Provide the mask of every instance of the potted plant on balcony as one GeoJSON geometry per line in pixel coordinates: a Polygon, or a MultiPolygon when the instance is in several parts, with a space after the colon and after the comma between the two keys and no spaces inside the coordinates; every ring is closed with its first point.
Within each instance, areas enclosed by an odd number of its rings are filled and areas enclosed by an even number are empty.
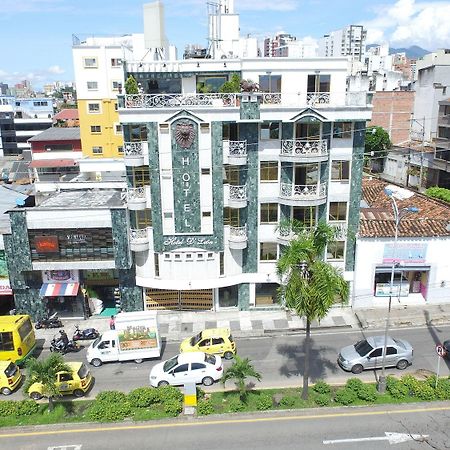
{"type": "MultiPolygon", "coordinates": [[[[219,89],[219,93],[226,94],[228,93],[233,94],[241,92],[241,78],[237,73],[233,73],[230,80],[225,82],[221,85],[219,89]]],[[[228,98],[224,97],[223,101],[225,106],[232,106],[232,100],[231,96],[228,98]]],[[[236,96],[236,106],[240,106],[240,98],[236,96]]]]}
{"type": "Polygon", "coordinates": [[[126,81],[125,82],[125,90],[126,94],[138,94],[139,92],[138,84],[136,80],[133,76],[134,75],[129,75],[126,81]]]}

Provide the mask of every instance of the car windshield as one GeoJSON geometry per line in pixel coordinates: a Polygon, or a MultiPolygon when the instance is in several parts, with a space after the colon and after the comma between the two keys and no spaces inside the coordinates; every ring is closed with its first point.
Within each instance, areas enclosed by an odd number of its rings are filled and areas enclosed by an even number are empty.
{"type": "Polygon", "coordinates": [[[198,344],[202,338],[202,332],[199,333],[191,338],[190,342],[191,346],[194,346],[198,344]]]}
{"type": "Polygon", "coordinates": [[[176,366],[177,366],[178,362],[178,355],[170,359],[165,362],[163,368],[164,372],[168,372],[169,371],[176,366]]]}
{"type": "Polygon", "coordinates": [[[234,341],[232,336],[230,333],[229,338],[229,340],[232,344],[234,341]]]}
{"type": "Polygon", "coordinates": [[[92,345],[93,345],[93,348],[97,347],[99,343],[100,343],[102,339],[102,335],[101,335],[97,338],[96,338],[92,345]]]}
{"type": "Polygon", "coordinates": [[[357,343],[354,346],[355,349],[360,356],[364,356],[368,354],[369,352],[373,350],[373,347],[366,341],[368,340],[362,340],[357,343]]]}
{"type": "Polygon", "coordinates": [[[205,362],[214,365],[216,362],[216,357],[214,355],[208,354],[205,353],[205,362]]]}
{"type": "Polygon", "coordinates": [[[87,377],[89,373],[89,370],[85,364],[83,363],[78,371],[78,375],[80,379],[83,379],[87,377]]]}
{"type": "Polygon", "coordinates": [[[6,376],[7,377],[11,377],[15,375],[18,369],[18,368],[15,363],[10,363],[7,367],[4,372],[6,376]]]}

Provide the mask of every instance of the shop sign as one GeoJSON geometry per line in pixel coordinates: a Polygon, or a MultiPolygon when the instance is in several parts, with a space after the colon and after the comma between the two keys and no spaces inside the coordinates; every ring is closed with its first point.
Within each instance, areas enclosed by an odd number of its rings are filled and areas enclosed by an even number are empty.
{"type": "Polygon", "coordinates": [[[384,244],[383,263],[387,263],[400,262],[405,264],[412,263],[424,263],[426,259],[427,244],[423,244],[419,243],[415,244],[409,243],[397,243],[394,249],[394,243],[384,244]],[[393,254],[395,249],[395,255],[393,254]]]}
{"type": "Polygon", "coordinates": [[[115,279],[113,270],[90,270],[84,272],[84,278],[87,280],[93,281],[98,280],[113,280],[115,279]]]}
{"type": "Polygon", "coordinates": [[[88,238],[87,234],[79,233],[80,234],[74,233],[70,233],[72,234],[66,234],[66,239],[68,243],[73,244],[83,244],[87,243],[88,239],[88,238]]]}
{"type": "Polygon", "coordinates": [[[48,270],[43,272],[43,283],[79,283],[79,277],[78,270],[48,270]]]}
{"type": "MultiPolygon", "coordinates": [[[[375,297],[387,297],[391,296],[390,283],[376,283],[375,297]]],[[[400,292],[400,297],[407,297],[409,294],[409,282],[402,282],[400,292]]],[[[398,297],[399,293],[399,283],[394,281],[392,288],[392,297],[398,297]]]]}
{"type": "Polygon", "coordinates": [[[214,241],[211,239],[206,237],[198,236],[180,237],[176,236],[172,236],[167,238],[162,242],[166,246],[185,247],[208,246],[213,245],[214,241]]]}
{"type": "Polygon", "coordinates": [[[37,253],[59,253],[59,244],[57,236],[36,236],[34,239],[34,243],[37,253]]]}

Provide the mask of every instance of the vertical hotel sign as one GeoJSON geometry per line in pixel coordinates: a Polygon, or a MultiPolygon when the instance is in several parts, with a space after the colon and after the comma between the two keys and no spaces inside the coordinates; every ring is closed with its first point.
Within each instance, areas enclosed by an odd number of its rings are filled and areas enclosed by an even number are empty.
{"type": "Polygon", "coordinates": [[[199,233],[201,229],[199,175],[198,125],[194,121],[187,119],[181,119],[174,122],[171,129],[172,133],[172,157],[173,179],[175,233],[199,233]]]}

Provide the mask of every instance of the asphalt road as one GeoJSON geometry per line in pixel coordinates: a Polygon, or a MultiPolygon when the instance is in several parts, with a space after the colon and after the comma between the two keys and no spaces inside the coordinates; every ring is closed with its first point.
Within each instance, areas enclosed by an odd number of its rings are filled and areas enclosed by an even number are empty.
{"type": "Polygon", "coordinates": [[[433,449],[450,449],[448,428],[450,421],[450,406],[447,402],[434,404],[392,405],[388,410],[382,407],[360,408],[326,408],[315,410],[261,414],[220,416],[200,418],[181,419],[135,424],[74,424],[39,427],[16,430],[3,430],[0,434],[0,450],[99,450],[144,449],[223,450],[271,450],[275,449],[342,450],[359,450],[406,449],[410,450],[433,449]]]}
{"type": "MultiPolygon", "coordinates": [[[[256,370],[262,374],[262,382],[257,385],[263,387],[301,386],[304,363],[304,334],[241,339],[237,339],[238,355],[250,358],[256,370]]],[[[330,331],[313,334],[312,344],[311,381],[324,379],[331,383],[345,383],[346,379],[355,375],[345,372],[337,365],[336,360],[340,348],[353,343],[362,338],[363,332],[350,331],[330,331]]],[[[96,382],[87,397],[95,396],[99,391],[110,390],[129,391],[137,387],[149,386],[148,373],[159,360],[150,360],[138,365],[134,362],[116,363],[107,363],[98,368],[90,367],[96,382]]],[[[396,374],[411,373],[423,369],[436,372],[438,356],[435,351],[435,344],[450,338],[450,327],[417,328],[392,330],[391,336],[408,340],[414,347],[414,364],[404,371],[388,369],[387,374],[396,374]]],[[[169,358],[178,352],[178,345],[168,343],[163,350],[162,360],[169,358]]],[[[70,361],[85,361],[85,348],[77,353],[69,353],[64,357],[70,361]]],[[[375,381],[380,371],[371,370],[356,376],[367,381],[375,381]]],[[[440,366],[440,376],[450,376],[450,360],[442,360],[440,366]]],[[[19,390],[9,398],[21,398],[24,394],[19,390]]],[[[375,331],[371,330],[368,335],[383,335],[383,330],[375,331]]],[[[205,390],[222,389],[221,385],[217,384],[205,390]]],[[[225,360],[225,367],[231,363],[225,360]]],[[[43,351],[43,356],[48,352],[43,351]]],[[[86,346],[90,343],[85,341],[86,346]]]]}

